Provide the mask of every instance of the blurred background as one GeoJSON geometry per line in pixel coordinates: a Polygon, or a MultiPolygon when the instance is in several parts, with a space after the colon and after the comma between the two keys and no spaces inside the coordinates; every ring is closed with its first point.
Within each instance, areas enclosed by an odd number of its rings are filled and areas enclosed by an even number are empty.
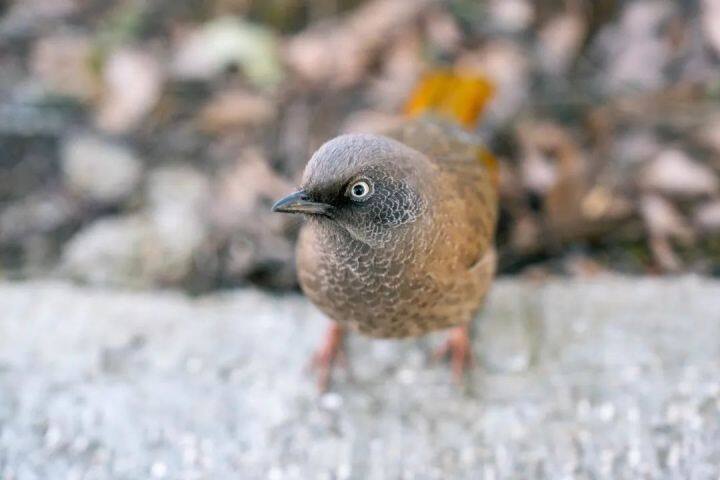
{"type": "Polygon", "coordinates": [[[720,103],[720,0],[68,0],[0,0],[0,478],[7,480],[68,479],[429,479],[580,478],[715,479],[720,471],[720,103]],[[479,367],[471,370],[465,389],[452,384],[447,366],[429,361],[445,332],[403,342],[348,337],[350,369],[339,369],[329,392],[320,395],[306,366],[327,320],[300,295],[277,293],[297,291],[293,252],[300,219],[270,213],[272,202],[296,188],[308,157],[326,140],[344,131],[378,132],[403,122],[405,104],[424,73],[448,67],[489,81],[496,87],[474,129],[501,162],[500,272],[472,340],[479,367]]]}
{"type": "Polygon", "coordinates": [[[282,291],[296,288],[293,254],[298,219],[269,213],[271,202],[293,189],[310,154],[328,138],[345,131],[380,131],[402,120],[402,108],[423,72],[449,65],[486,78],[497,88],[476,130],[502,162],[502,212],[498,238],[502,274],[589,275],[608,270],[634,274],[680,272],[720,275],[720,2],[716,0],[673,2],[660,0],[617,1],[435,0],[21,0],[0,2],[0,278],[64,277],[94,284],[137,288],[174,286],[196,292],[249,283],[282,291]]]}

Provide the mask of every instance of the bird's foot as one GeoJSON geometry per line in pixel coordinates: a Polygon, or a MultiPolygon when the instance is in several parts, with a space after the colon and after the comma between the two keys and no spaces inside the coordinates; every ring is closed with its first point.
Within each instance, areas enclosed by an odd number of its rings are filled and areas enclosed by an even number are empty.
{"type": "Polygon", "coordinates": [[[333,369],[338,364],[346,366],[347,362],[344,346],[345,329],[333,321],[326,331],[325,337],[320,346],[311,357],[310,368],[317,372],[317,379],[318,389],[321,393],[327,391],[330,381],[333,369]]]}
{"type": "Polygon", "coordinates": [[[444,344],[436,350],[434,355],[435,361],[448,357],[450,358],[451,366],[455,382],[460,385],[464,384],[465,374],[469,368],[474,365],[474,358],[472,354],[472,344],[469,325],[454,327],[450,333],[444,344]]]}

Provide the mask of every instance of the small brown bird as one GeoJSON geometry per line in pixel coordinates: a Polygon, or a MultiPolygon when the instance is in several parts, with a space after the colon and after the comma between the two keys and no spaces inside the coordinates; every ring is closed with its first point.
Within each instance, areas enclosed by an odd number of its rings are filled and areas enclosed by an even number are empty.
{"type": "Polygon", "coordinates": [[[395,338],[421,335],[439,329],[454,328],[443,352],[450,352],[456,378],[460,379],[470,359],[469,324],[482,305],[495,271],[494,234],[498,208],[497,171],[494,159],[478,144],[473,136],[452,122],[424,114],[385,134],[350,134],[337,137],[327,142],[312,156],[305,169],[300,190],[278,201],[272,211],[303,214],[308,218],[300,233],[297,258],[300,284],[306,294],[333,322],[325,342],[313,360],[320,370],[319,387],[326,388],[332,367],[342,347],[346,326],[372,337],[395,338]]]}

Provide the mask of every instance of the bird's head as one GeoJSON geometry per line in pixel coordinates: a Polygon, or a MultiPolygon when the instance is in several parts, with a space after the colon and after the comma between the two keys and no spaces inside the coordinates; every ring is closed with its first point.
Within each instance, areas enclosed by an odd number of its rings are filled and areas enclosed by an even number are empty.
{"type": "Polygon", "coordinates": [[[432,178],[432,166],[425,156],[399,142],[384,136],[365,134],[352,134],[336,137],[320,147],[307,164],[300,189],[275,203],[271,210],[278,212],[306,214],[332,227],[343,229],[357,240],[375,247],[393,239],[394,233],[401,231],[400,227],[414,222],[427,208],[427,179],[432,178]]]}

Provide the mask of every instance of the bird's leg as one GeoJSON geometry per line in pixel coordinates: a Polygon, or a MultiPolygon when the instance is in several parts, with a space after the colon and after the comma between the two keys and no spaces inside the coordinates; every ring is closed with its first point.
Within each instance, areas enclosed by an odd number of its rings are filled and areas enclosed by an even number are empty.
{"type": "Polygon", "coordinates": [[[331,322],[326,332],[324,339],[319,347],[313,355],[311,362],[311,368],[318,372],[318,387],[321,392],[327,391],[332,371],[336,363],[344,364],[346,361],[344,346],[345,329],[336,322],[331,322]]]}
{"type": "Polygon", "coordinates": [[[445,342],[435,353],[435,359],[439,360],[449,355],[454,379],[459,384],[464,383],[464,375],[468,368],[472,366],[474,362],[472,351],[472,345],[470,328],[469,324],[453,328],[445,342]]]}

